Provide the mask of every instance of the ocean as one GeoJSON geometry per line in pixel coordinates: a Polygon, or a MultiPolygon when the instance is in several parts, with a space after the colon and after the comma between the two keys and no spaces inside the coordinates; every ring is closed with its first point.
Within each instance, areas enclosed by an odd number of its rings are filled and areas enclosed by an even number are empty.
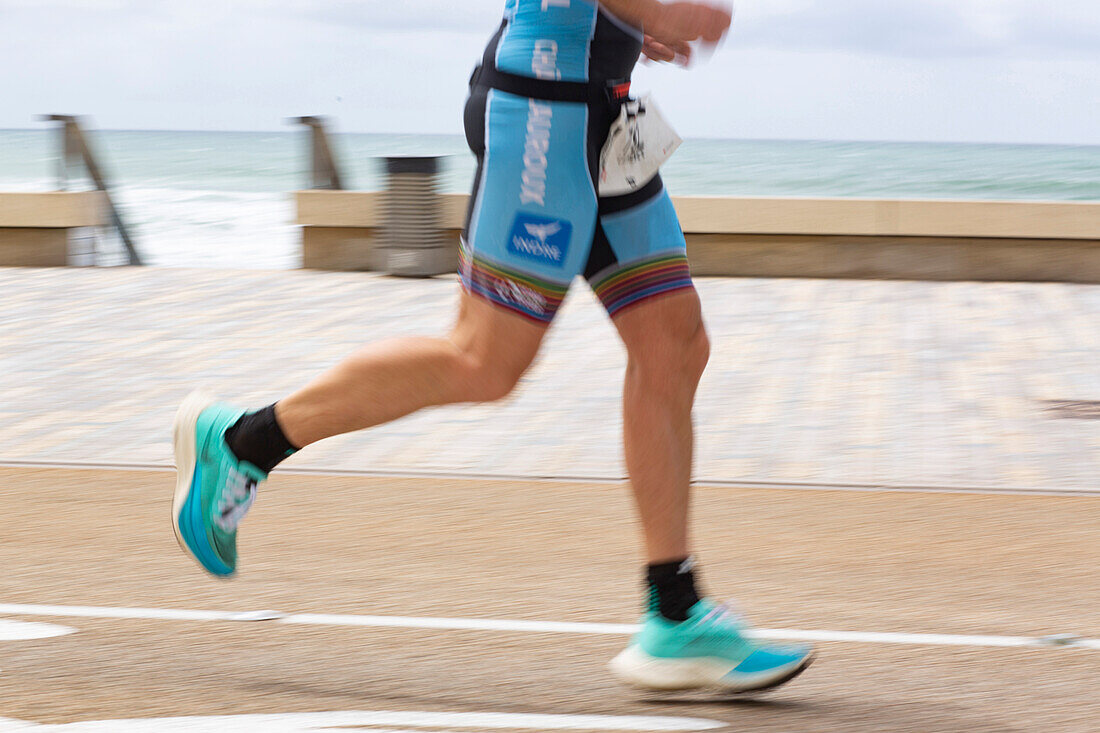
{"type": "MultiPolygon", "coordinates": [[[[90,141],[112,183],[123,214],[147,263],[156,266],[279,269],[298,267],[300,255],[289,192],[309,186],[308,135],[304,132],[213,132],[103,131],[90,133],[90,141]]],[[[1100,200],[1100,146],[1054,146],[868,142],[727,140],[687,140],[661,172],[672,195],[796,196],[1085,201],[1100,200]]],[[[461,136],[334,134],[331,141],[348,188],[378,191],[384,183],[380,158],[387,155],[444,155],[440,187],[445,192],[467,192],[473,177],[474,161],[461,136]]],[[[56,190],[59,139],[55,130],[0,130],[0,191],[56,190]]],[[[86,182],[74,179],[69,188],[87,187],[86,182]]]]}

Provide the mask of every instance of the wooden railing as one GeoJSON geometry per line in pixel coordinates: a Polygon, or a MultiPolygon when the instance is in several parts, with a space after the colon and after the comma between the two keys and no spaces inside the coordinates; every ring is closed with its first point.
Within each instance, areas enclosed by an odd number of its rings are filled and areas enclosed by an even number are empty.
{"type": "Polygon", "coordinates": [[[77,117],[68,115],[49,115],[41,118],[42,120],[62,123],[60,130],[62,138],[62,152],[59,169],[59,188],[63,190],[67,189],[69,173],[80,165],[86,170],[97,190],[103,193],[111,225],[117,232],[125,248],[130,265],[142,265],[143,263],[127,227],[111,194],[108,181],[90,148],[77,117]]]}

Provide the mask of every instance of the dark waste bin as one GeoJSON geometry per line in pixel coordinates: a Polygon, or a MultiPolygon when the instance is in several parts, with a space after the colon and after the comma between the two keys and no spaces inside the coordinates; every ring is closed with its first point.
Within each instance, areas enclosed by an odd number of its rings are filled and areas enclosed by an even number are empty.
{"type": "Polygon", "coordinates": [[[389,157],[385,159],[387,177],[387,187],[384,198],[383,230],[379,249],[380,269],[390,275],[414,277],[425,277],[452,272],[454,267],[454,254],[449,251],[441,226],[441,203],[437,188],[440,157],[389,157]]]}

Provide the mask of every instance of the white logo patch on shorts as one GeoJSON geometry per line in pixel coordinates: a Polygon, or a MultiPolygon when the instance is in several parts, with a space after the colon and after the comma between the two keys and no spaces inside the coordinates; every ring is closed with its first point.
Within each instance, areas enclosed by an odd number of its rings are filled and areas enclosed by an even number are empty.
{"type": "Polygon", "coordinates": [[[519,212],[516,217],[507,245],[508,251],[519,256],[559,267],[563,266],[568,252],[572,228],[568,221],[519,212]]]}

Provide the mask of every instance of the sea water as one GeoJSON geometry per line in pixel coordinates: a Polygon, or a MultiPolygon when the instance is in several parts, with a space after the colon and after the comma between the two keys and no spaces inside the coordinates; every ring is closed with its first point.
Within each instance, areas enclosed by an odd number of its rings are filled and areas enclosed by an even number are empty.
{"type": "MultiPolygon", "coordinates": [[[[309,139],[305,132],[214,132],[104,131],[90,133],[89,141],[109,177],[131,232],[148,265],[195,267],[292,268],[300,263],[300,247],[290,192],[309,187],[309,139]]],[[[723,140],[688,139],[662,171],[672,195],[786,196],[1086,201],[1100,199],[1100,146],[1060,146],[861,142],[723,140]]],[[[347,188],[379,191],[385,183],[381,158],[388,155],[430,155],[443,157],[440,187],[443,192],[467,192],[476,166],[461,136],[337,134],[330,139],[347,188]]],[[[59,187],[58,166],[59,139],[55,131],[41,130],[0,131],[0,191],[54,190],[59,187]]],[[[75,175],[67,184],[70,189],[87,188],[87,180],[75,175]]]]}

